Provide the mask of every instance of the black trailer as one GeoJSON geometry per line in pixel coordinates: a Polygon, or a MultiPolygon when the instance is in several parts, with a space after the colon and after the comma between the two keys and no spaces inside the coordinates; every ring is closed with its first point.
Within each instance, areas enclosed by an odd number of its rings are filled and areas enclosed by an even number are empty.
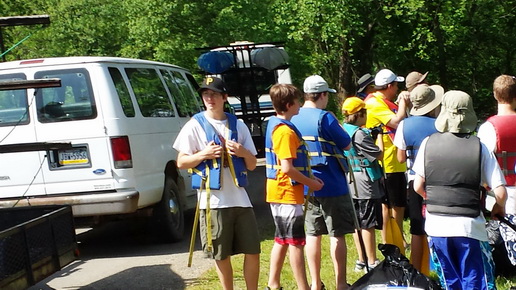
{"type": "Polygon", "coordinates": [[[33,207],[0,208],[0,289],[25,289],[44,279],[76,259],[78,254],[72,210],[70,206],[31,206],[33,207]]]}

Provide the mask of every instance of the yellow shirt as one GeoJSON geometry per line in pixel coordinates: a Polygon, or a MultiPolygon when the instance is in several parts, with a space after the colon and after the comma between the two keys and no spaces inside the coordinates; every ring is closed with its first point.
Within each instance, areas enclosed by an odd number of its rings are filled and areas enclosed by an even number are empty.
{"type": "MultiPolygon", "coordinates": [[[[266,201],[270,203],[295,204],[303,204],[304,200],[304,186],[301,184],[292,185],[291,180],[288,175],[282,172],[281,169],[278,169],[276,179],[267,179],[266,194],[266,201]]],[[[297,148],[301,145],[301,141],[294,131],[290,129],[287,125],[279,124],[272,133],[272,142],[273,150],[279,160],[291,159],[295,159],[296,157],[297,148]]]]}
{"type": "Polygon", "coordinates": [[[396,114],[390,110],[386,103],[383,101],[384,95],[379,92],[375,92],[366,102],[367,115],[366,126],[368,128],[372,128],[380,125],[380,124],[384,125],[383,129],[384,135],[383,133],[384,155],[382,163],[385,173],[406,172],[406,163],[400,163],[397,159],[397,147],[393,145],[393,141],[387,132],[388,130],[385,126],[396,114]]]}

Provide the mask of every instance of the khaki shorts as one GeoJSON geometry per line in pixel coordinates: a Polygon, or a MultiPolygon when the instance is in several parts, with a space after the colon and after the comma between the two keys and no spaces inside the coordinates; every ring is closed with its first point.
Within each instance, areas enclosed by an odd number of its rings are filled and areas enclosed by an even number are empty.
{"type": "Polygon", "coordinates": [[[346,195],[339,195],[341,196],[329,197],[309,197],[308,207],[305,220],[306,234],[312,236],[328,235],[334,237],[341,237],[346,234],[353,233],[355,229],[353,213],[354,209],[350,196],[346,195]]]}
{"type": "Polygon", "coordinates": [[[216,260],[223,260],[230,256],[237,254],[260,254],[260,239],[258,231],[256,219],[254,213],[253,208],[233,207],[231,208],[211,209],[211,216],[213,253],[207,253],[207,246],[206,217],[206,210],[200,210],[200,232],[203,251],[216,260]]]}

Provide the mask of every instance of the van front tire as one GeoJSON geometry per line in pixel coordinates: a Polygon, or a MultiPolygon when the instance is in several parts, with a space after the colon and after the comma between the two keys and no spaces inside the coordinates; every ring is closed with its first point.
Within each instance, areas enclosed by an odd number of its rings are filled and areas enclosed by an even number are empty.
{"type": "Polygon", "coordinates": [[[154,208],[153,220],[156,227],[158,237],[166,242],[176,242],[182,239],[184,234],[184,213],[183,208],[179,194],[179,190],[175,181],[171,178],[167,176],[165,183],[162,199],[154,208]]]}

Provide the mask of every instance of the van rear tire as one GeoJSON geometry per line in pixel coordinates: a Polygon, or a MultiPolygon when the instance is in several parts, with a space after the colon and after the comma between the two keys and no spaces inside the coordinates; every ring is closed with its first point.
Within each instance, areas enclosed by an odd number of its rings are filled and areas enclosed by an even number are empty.
{"type": "Polygon", "coordinates": [[[167,176],[165,183],[162,199],[154,208],[153,220],[156,227],[158,237],[166,242],[176,242],[182,239],[184,235],[184,211],[179,194],[179,190],[175,181],[171,178],[167,176]]]}

